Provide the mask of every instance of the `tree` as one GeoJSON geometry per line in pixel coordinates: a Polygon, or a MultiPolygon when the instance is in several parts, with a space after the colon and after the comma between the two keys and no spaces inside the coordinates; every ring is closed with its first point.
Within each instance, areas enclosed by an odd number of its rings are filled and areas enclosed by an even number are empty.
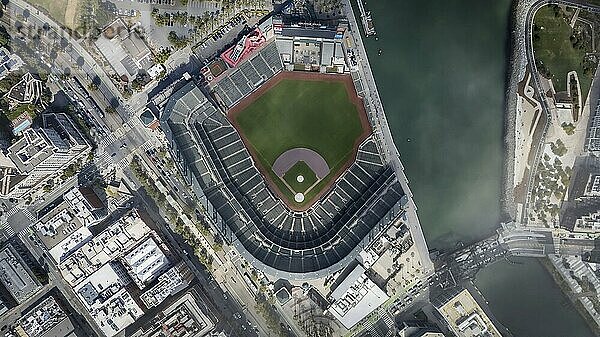
{"type": "Polygon", "coordinates": [[[165,48],[163,48],[156,54],[154,58],[154,62],[160,64],[164,64],[167,60],[171,54],[171,52],[169,49],[165,48]]]}
{"type": "Polygon", "coordinates": [[[185,37],[181,36],[180,36],[174,31],[170,31],[167,37],[168,40],[175,48],[180,49],[184,48],[189,43],[189,39],[185,37]]]}
{"type": "Polygon", "coordinates": [[[569,123],[563,122],[561,125],[563,129],[567,135],[573,135],[575,132],[575,126],[571,123],[569,123]]]}
{"type": "Polygon", "coordinates": [[[10,46],[11,38],[10,34],[7,32],[4,26],[0,26],[0,46],[4,47],[10,50],[10,46]]]}

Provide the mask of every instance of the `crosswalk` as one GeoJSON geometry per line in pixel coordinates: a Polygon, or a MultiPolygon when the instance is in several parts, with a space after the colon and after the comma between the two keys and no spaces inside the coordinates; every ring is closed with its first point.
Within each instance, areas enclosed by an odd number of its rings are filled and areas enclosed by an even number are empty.
{"type": "Polygon", "coordinates": [[[106,162],[109,160],[110,156],[107,152],[103,151],[102,152],[98,152],[95,156],[94,159],[96,163],[101,163],[106,162]]]}
{"type": "Polygon", "coordinates": [[[118,137],[114,134],[116,133],[110,133],[104,138],[98,142],[98,147],[99,149],[103,149],[107,147],[118,139],[118,137]]]}
{"type": "Polygon", "coordinates": [[[150,149],[155,147],[152,141],[151,140],[147,140],[146,142],[141,145],[140,146],[138,149],[139,152],[144,152],[150,149]]]}
{"type": "Polygon", "coordinates": [[[34,235],[35,232],[33,226],[28,226],[19,232],[17,235],[21,241],[22,242],[32,241],[28,238],[33,235],[34,235]]]}
{"type": "Polygon", "coordinates": [[[122,170],[129,165],[135,153],[138,153],[146,151],[154,147],[154,143],[152,140],[148,140],[145,142],[137,148],[127,156],[119,161],[114,167],[117,170],[122,170]]]}
{"type": "Polygon", "coordinates": [[[0,233],[4,238],[5,239],[10,237],[14,235],[14,231],[12,227],[8,224],[9,223],[5,221],[1,223],[0,224],[0,233]]]}
{"type": "Polygon", "coordinates": [[[379,318],[376,320],[371,320],[367,321],[363,331],[364,332],[368,331],[369,335],[373,337],[391,337],[393,329],[392,328],[395,324],[393,319],[387,311],[381,310],[377,313],[379,318]]]}
{"type": "Polygon", "coordinates": [[[131,160],[130,156],[128,156],[124,158],[115,165],[116,170],[122,170],[126,167],[128,166],[131,161],[131,160]]]}
{"type": "Polygon", "coordinates": [[[16,235],[13,229],[10,225],[7,220],[13,216],[20,212],[33,224],[33,223],[37,222],[37,217],[33,214],[26,208],[21,209],[16,207],[11,208],[13,209],[8,210],[5,214],[4,221],[0,222],[0,230],[4,237],[10,237],[16,235]]]}
{"type": "Polygon", "coordinates": [[[4,214],[6,218],[10,218],[11,217],[19,211],[20,210],[16,207],[14,207],[12,208],[6,212],[4,214]]]}
{"type": "Polygon", "coordinates": [[[143,126],[140,119],[136,116],[134,116],[131,118],[125,123],[124,127],[128,127],[130,129],[138,127],[143,127],[143,126]]]}
{"type": "Polygon", "coordinates": [[[27,208],[24,208],[22,211],[23,214],[33,223],[37,222],[37,220],[36,216],[31,213],[27,208]]]}
{"type": "Polygon", "coordinates": [[[155,147],[155,136],[153,135],[141,145],[136,148],[127,156],[116,163],[112,162],[110,151],[106,152],[106,148],[125,137],[131,129],[135,129],[143,131],[144,127],[141,121],[136,115],[127,120],[124,124],[99,142],[98,144],[98,148],[95,155],[95,163],[101,172],[105,169],[111,169],[122,170],[130,164],[132,156],[141,151],[146,151],[154,147],[155,147]]]}
{"type": "Polygon", "coordinates": [[[27,242],[27,236],[30,235],[29,231],[28,229],[24,229],[18,233],[18,236],[21,242],[27,242]]]}
{"type": "Polygon", "coordinates": [[[383,317],[383,320],[388,328],[389,328],[387,334],[384,336],[380,336],[382,337],[386,337],[390,336],[391,337],[391,333],[390,333],[393,329],[391,328],[395,326],[395,323],[393,319],[390,314],[386,312],[383,317]]]}
{"type": "Polygon", "coordinates": [[[106,148],[112,144],[125,136],[131,129],[143,127],[141,120],[136,116],[134,116],[125,123],[120,127],[114,131],[98,142],[98,151],[103,152],[105,148],[106,148]]]}
{"type": "Polygon", "coordinates": [[[220,10],[220,7],[219,2],[215,1],[203,1],[193,0],[188,3],[188,7],[191,8],[195,8],[202,9],[206,11],[213,11],[220,10]]]}

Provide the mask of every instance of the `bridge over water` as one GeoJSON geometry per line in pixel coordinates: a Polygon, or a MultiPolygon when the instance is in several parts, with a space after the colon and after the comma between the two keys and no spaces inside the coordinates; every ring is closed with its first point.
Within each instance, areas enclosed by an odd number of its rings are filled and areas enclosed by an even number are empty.
{"type": "Polygon", "coordinates": [[[506,259],[510,262],[510,257],[514,256],[529,257],[543,257],[549,255],[556,255],[581,256],[587,261],[600,262],[600,236],[592,234],[581,234],[569,232],[563,229],[556,228],[528,227],[515,223],[501,224],[495,235],[461,248],[455,251],[441,254],[432,258],[434,262],[436,271],[430,280],[430,285],[443,289],[453,287],[464,281],[473,279],[479,270],[501,259],[506,259]]]}

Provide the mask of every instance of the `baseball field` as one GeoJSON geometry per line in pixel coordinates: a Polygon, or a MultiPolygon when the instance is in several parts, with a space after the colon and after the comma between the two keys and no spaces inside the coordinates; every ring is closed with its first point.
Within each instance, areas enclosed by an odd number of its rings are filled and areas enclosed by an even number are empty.
{"type": "Polygon", "coordinates": [[[312,74],[284,72],[264,84],[260,88],[229,111],[229,117],[236,127],[269,183],[282,198],[292,209],[301,210],[310,207],[318,197],[323,194],[353,160],[359,143],[369,135],[370,129],[362,102],[356,95],[350,76],[312,74]]]}

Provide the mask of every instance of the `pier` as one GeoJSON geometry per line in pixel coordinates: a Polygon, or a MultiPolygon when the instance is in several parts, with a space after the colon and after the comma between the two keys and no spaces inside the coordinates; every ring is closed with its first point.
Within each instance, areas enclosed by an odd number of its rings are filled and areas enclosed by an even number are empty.
{"type": "Polygon", "coordinates": [[[366,37],[376,35],[376,33],[370,11],[367,11],[364,6],[363,0],[359,0],[357,1],[358,5],[365,34],[366,37]]]}

